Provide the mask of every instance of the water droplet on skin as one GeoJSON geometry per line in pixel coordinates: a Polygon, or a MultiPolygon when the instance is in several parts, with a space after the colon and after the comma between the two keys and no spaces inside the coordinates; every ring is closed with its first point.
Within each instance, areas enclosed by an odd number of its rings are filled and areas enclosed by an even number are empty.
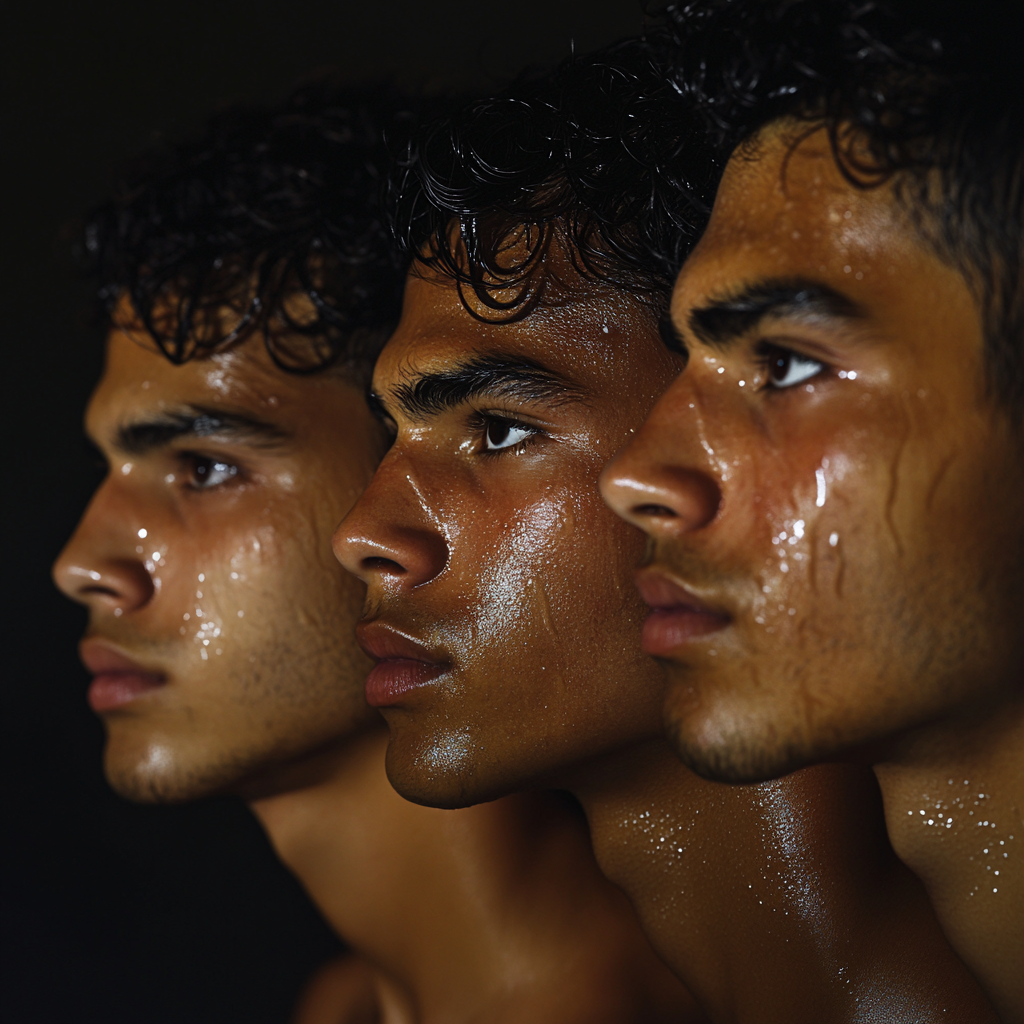
{"type": "Polygon", "coordinates": [[[724,374],[725,370],[724,365],[723,367],[719,367],[717,371],[720,374],[724,374]]]}
{"type": "Polygon", "coordinates": [[[148,531],[144,528],[140,528],[137,532],[137,536],[141,539],[145,539],[148,535],[148,531]]]}
{"type": "Polygon", "coordinates": [[[151,556],[152,561],[155,563],[159,562],[161,557],[160,552],[154,552],[151,556]]]}
{"type": "Polygon", "coordinates": [[[121,617],[123,613],[123,609],[119,607],[115,607],[113,613],[115,617],[121,617]]]}
{"type": "Polygon", "coordinates": [[[837,546],[839,539],[838,533],[832,532],[829,537],[829,545],[833,548],[837,546]]]}
{"type": "Polygon", "coordinates": [[[239,577],[237,572],[232,572],[229,577],[233,580],[237,580],[239,577]]]}
{"type": "Polygon", "coordinates": [[[206,651],[204,647],[200,649],[200,655],[201,653],[202,660],[208,660],[208,656],[206,651]]]}
{"type": "Polygon", "coordinates": [[[815,472],[817,488],[816,507],[823,507],[826,500],[826,485],[824,469],[819,467],[815,472]]]}
{"type": "MultiPolygon", "coordinates": [[[[129,475],[133,468],[133,463],[124,463],[121,467],[121,471],[123,475],[129,475]]],[[[140,534],[143,536],[145,534],[140,534]]]]}
{"type": "Polygon", "coordinates": [[[166,475],[164,479],[166,483],[170,484],[174,482],[176,478],[175,479],[175,474],[171,473],[166,475]]]}
{"type": "Polygon", "coordinates": [[[197,590],[196,593],[196,598],[198,599],[202,599],[203,595],[202,591],[197,590]]]}
{"type": "Polygon", "coordinates": [[[606,323],[602,328],[602,332],[605,334],[609,334],[609,329],[606,323]]]}
{"type": "Polygon", "coordinates": [[[244,616],[244,611],[240,609],[237,613],[237,617],[239,618],[243,618],[244,616]]]}

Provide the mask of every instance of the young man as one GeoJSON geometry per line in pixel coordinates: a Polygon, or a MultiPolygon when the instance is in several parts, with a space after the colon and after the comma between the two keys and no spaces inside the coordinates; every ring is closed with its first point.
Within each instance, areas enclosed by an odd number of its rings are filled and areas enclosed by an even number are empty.
{"type": "Polygon", "coordinates": [[[374,369],[374,396],[395,437],[373,481],[337,533],[338,557],[369,586],[359,641],[377,663],[367,680],[367,696],[389,721],[388,776],[401,793],[424,804],[457,808],[541,784],[569,787],[584,804],[600,865],[631,898],[655,947],[716,1021],[994,1020],[991,1009],[943,940],[920,885],[895,859],[885,840],[875,782],[863,768],[815,768],[778,783],[740,788],[705,782],[683,766],[660,736],[663,681],[657,665],[639,655],[641,604],[628,582],[643,539],[601,504],[596,484],[601,467],[632,433],[681,366],[657,334],[672,259],[651,260],[652,242],[694,235],[705,214],[698,198],[715,178],[695,131],[636,45],[565,66],[551,81],[527,84],[429,129],[404,164],[398,221],[419,260],[406,285],[402,319],[374,369]],[[663,218],[651,200],[662,187],[694,197],[663,218]]]}
{"type": "Polygon", "coordinates": [[[235,111],[214,120],[202,140],[153,157],[127,178],[116,199],[94,216],[88,237],[111,318],[106,368],[86,414],[87,430],[108,463],[108,474],[55,568],[57,583],[90,611],[82,658],[94,675],[88,699],[107,727],[106,772],[113,786],[131,800],[166,803],[231,792],[249,801],[279,853],[356,954],[321,977],[302,1007],[303,1020],[400,1024],[437,1021],[663,1022],[700,1019],[687,992],[652,953],[625,898],[603,879],[592,858],[584,821],[564,798],[528,795],[457,813],[417,807],[394,794],[384,775],[385,730],[362,694],[368,664],[352,636],[363,590],[331,556],[331,532],[369,479],[385,445],[363,393],[373,356],[395,323],[403,274],[377,212],[383,129],[398,133],[405,118],[401,102],[374,93],[309,87],[275,111],[235,111]]]}
{"type": "Polygon", "coordinates": [[[1024,773],[1020,759],[1024,741],[1024,419],[1024,105],[1019,24],[1006,4],[931,4],[907,21],[870,4],[828,0],[707,2],[675,11],[677,87],[703,106],[732,155],[707,232],[679,276],[672,302],[673,348],[688,357],[687,368],[605,475],[603,490],[613,509],[648,533],[651,545],[636,579],[652,611],[644,627],[644,648],[664,662],[670,679],[665,712],[675,747],[687,764],[708,778],[745,782],[773,778],[816,761],[846,757],[873,764],[882,789],[889,834],[899,856],[924,881],[949,940],[988,990],[1005,1020],[1024,1021],[1024,773]]]}

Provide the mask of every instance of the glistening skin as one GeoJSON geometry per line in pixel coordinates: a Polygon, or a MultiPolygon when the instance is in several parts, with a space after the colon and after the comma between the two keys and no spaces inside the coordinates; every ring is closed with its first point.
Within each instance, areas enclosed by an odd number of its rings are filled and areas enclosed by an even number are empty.
{"type": "Polygon", "coordinates": [[[382,770],[386,737],[378,714],[365,703],[362,681],[371,666],[354,641],[363,587],[336,564],[330,534],[371,476],[385,441],[357,383],[337,368],[307,377],[285,373],[272,363],[261,335],[175,367],[133,321],[126,302],[109,337],[106,368],[87,412],[87,431],[106,458],[109,471],[54,569],[59,586],[90,611],[82,658],[95,675],[88,694],[107,731],[105,762],[108,779],[125,797],[171,803],[224,792],[246,798],[280,854],[354,953],[320,975],[301,1012],[374,1015],[385,1024],[435,1020],[698,1021],[690,996],[653,954],[624,898],[599,875],[577,810],[551,795],[526,795],[453,814],[412,805],[393,792],[382,770]]]}
{"type": "Polygon", "coordinates": [[[838,169],[826,133],[782,122],[770,126],[728,164],[707,233],[681,272],[672,300],[672,324],[689,364],[602,479],[609,504],[651,539],[637,583],[654,610],[645,629],[645,646],[668,670],[665,719],[678,754],[705,777],[747,782],[770,778],[822,759],[847,758],[874,765],[884,797],[889,834],[899,856],[923,879],[950,940],[1010,1020],[1024,1019],[1019,967],[1024,876],[1018,852],[1024,794],[1018,756],[1024,736],[1020,610],[1024,603],[1024,452],[1018,424],[990,390],[981,310],[969,281],[930,247],[890,181],[875,188],[856,188],[838,169]],[[686,627],[694,608],[713,609],[722,628],[695,636],[686,627]]]}
{"type": "Polygon", "coordinates": [[[682,365],[659,339],[657,311],[627,291],[581,277],[565,247],[555,240],[542,261],[543,298],[525,315],[494,323],[494,311],[435,269],[416,266],[408,279],[401,323],[377,362],[372,389],[394,439],[372,482],[335,535],[337,555],[369,588],[359,638],[378,665],[367,679],[367,695],[389,722],[388,776],[402,794],[424,804],[456,808],[545,784],[569,788],[585,807],[599,864],[628,895],[656,949],[716,1021],[892,1020],[912,1010],[922,1019],[993,1020],[980,991],[946,945],[921,887],[887,848],[874,779],[863,768],[818,768],[766,786],[734,787],[703,781],[682,765],[660,735],[664,684],[659,667],[639,651],[643,608],[631,584],[631,567],[642,556],[644,539],[599,502],[597,480],[602,465],[631,435],[682,365]]]}

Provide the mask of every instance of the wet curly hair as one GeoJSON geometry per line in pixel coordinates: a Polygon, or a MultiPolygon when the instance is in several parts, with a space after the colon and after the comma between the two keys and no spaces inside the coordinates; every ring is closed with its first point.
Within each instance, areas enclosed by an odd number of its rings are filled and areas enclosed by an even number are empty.
{"type": "Polygon", "coordinates": [[[662,307],[681,264],[706,224],[719,172],[701,123],[679,100],[644,41],[633,38],[586,56],[571,56],[548,74],[523,76],[499,94],[472,102],[421,127],[395,164],[388,192],[397,242],[409,257],[457,280],[465,302],[468,288],[488,312],[476,316],[502,322],[526,316],[544,294],[543,256],[556,241],[564,245],[580,274],[630,291],[662,307]]]}
{"type": "Polygon", "coordinates": [[[1024,66],[1019,13],[1001,0],[689,0],[656,11],[647,37],[662,53],[671,81],[689,108],[700,111],[722,155],[749,140],[766,124],[784,118],[827,127],[839,169],[857,187],[869,188],[890,180],[928,245],[963,275],[977,298],[984,318],[989,391],[1019,416],[1024,407],[1024,66]]]}
{"type": "Polygon", "coordinates": [[[300,86],[278,107],[234,106],[211,117],[201,135],[194,140],[155,149],[124,165],[117,174],[111,198],[93,210],[85,225],[82,248],[88,274],[95,283],[101,322],[123,315],[123,302],[173,363],[231,346],[258,332],[276,364],[295,373],[313,372],[335,365],[364,377],[398,317],[407,261],[397,249],[381,213],[380,197],[387,164],[387,135],[401,139],[414,119],[411,101],[384,87],[350,87],[323,77],[300,86]]]}

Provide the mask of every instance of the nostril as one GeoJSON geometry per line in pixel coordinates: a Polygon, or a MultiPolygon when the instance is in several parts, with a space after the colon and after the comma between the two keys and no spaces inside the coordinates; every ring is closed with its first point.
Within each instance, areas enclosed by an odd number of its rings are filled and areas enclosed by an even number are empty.
{"type": "Polygon", "coordinates": [[[364,571],[386,573],[392,575],[401,575],[407,571],[401,564],[394,560],[378,556],[373,556],[361,559],[361,567],[364,571]]]}
{"type": "Polygon", "coordinates": [[[664,505],[652,504],[635,505],[632,510],[633,514],[644,517],[675,518],[677,514],[670,508],[664,505]]]}
{"type": "Polygon", "coordinates": [[[80,588],[79,592],[84,595],[96,595],[106,597],[112,597],[117,598],[121,596],[118,591],[110,587],[98,585],[88,585],[80,588]]]}

